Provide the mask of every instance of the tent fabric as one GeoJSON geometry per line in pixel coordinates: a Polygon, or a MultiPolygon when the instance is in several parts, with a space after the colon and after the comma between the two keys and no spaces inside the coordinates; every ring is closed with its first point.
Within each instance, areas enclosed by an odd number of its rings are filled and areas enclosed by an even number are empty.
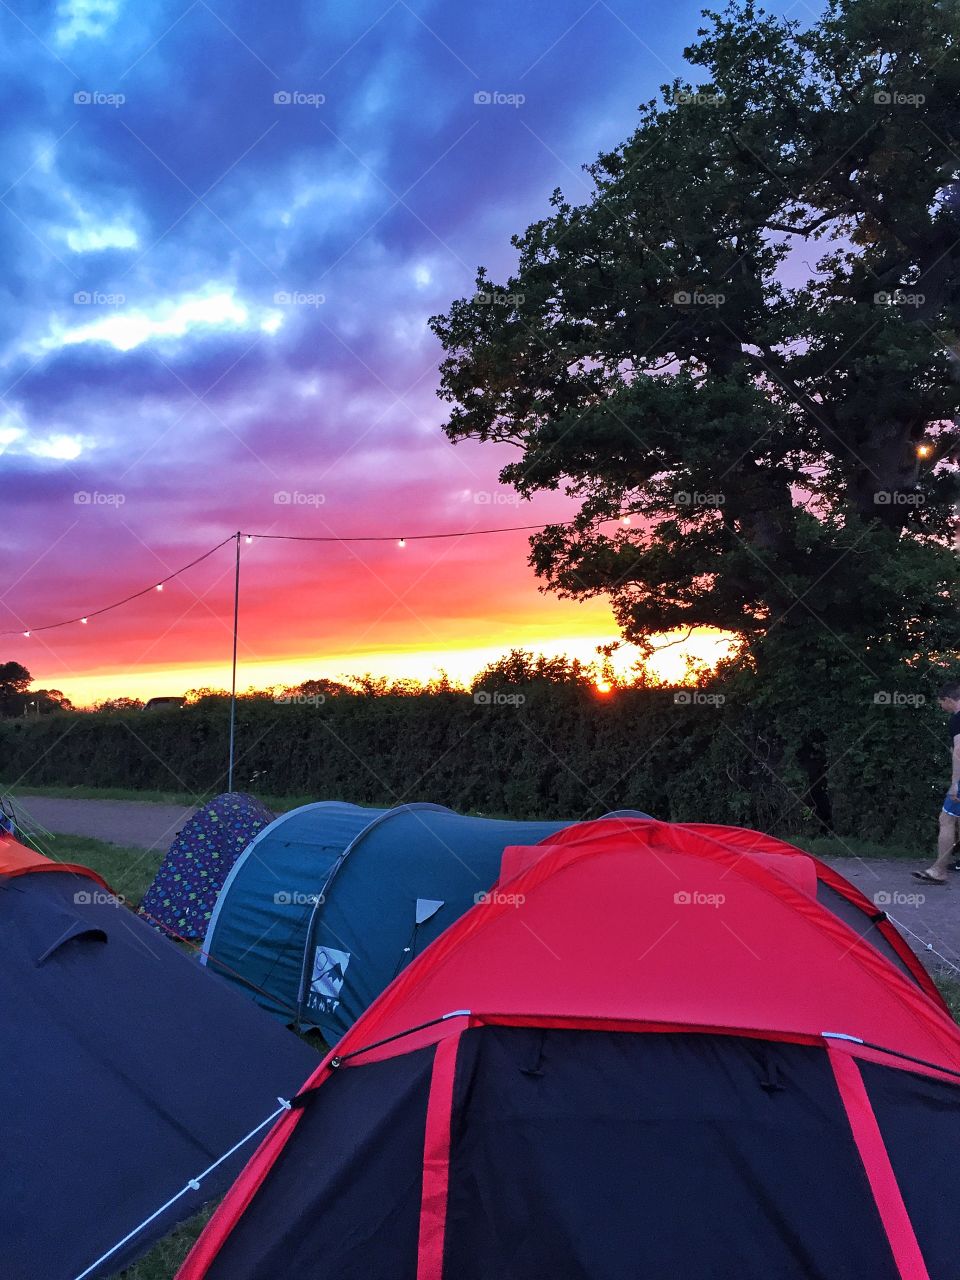
{"type": "MultiPolygon", "coordinates": [[[[261,831],[235,863],[214,908],[204,942],[204,961],[241,987],[264,1008],[291,1024],[318,1026],[330,1044],[338,1040],[386,985],[419,953],[496,882],[512,877],[544,854],[543,842],[572,826],[563,822],[522,823],[462,816],[440,806],[421,803],[374,810],[342,802],[320,802],[285,813],[261,831]],[[430,918],[417,924],[419,899],[442,900],[443,906],[430,918]]],[[[689,823],[685,829],[740,853],[780,862],[782,875],[817,891],[815,896],[897,964],[942,1006],[942,997],[909,947],[877,908],[827,865],[783,841],[744,829],[689,823]]],[[[628,832],[655,820],[637,810],[609,814],[600,821],[628,832]]]]}
{"type": "Polygon", "coordinates": [[[259,833],[234,865],[217,900],[203,944],[203,961],[236,983],[263,1008],[289,1022],[296,1020],[307,933],[312,909],[338,859],[372,820],[388,811],[337,802],[319,802],[284,813],[259,833]]]}
{"type": "MultiPolygon", "coordinates": [[[[886,914],[840,874],[823,861],[785,841],[750,829],[703,823],[671,824],[674,830],[683,829],[704,837],[739,855],[749,857],[775,871],[821,903],[910,977],[945,1011],[949,1011],[941,993],[921,962],[886,914]]],[[[542,843],[538,848],[509,848],[504,851],[501,880],[508,879],[539,859],[547,850],[542,843]]],[[[634,825],[629,819],[642,817],[654,821],[649,815],[625,810],[605,815],[604,821],[609,824],[613,819],[626,819],[624,826],[628,836],[634,825]]],[[[583,831],[591,829],[581,824],[551,838],[550,845],[581,839],[583,831]]]]}
{"type": "MultiPolygon", "coordinates": [[[[90,871],[66,869],[4,839],[0,848],[0,935],[3,957],[0,973],[3,1169],[0,1185],[0,1272],[5,1280],[72,1280],[277,1109],[277,1096],[290,1097],[318,1061],[312,1050],[137,917],[90,871]]],[[[228,1185],[251,1151],[241,1150],[93,1275],[110,1277],[228,1185]]]]}
{"type": "Polygon", "coordinates": [[[50,872],[56,872],[80,876],[95,883],[104,889],[109,889],[105,881],[96,873],[90,869],[78,864],[57,862],[21,843],[11,831],[1,830],[0,835],[0,876],[10,878],[22,875],[50,872]]]}
{"type": "Polygon", "coordinates": [[[939,1174],[960,1148],[960,1113],[956,1105],[956,1088],[954,1084],[905,1071],[891,1072],[874,1063],[861,1063],[860,1069],[869,1102],[883,1135],[893,1172],[931,1277],[948,1276],[957,1269],[958,1244],[955,1234],[943,1231],[944,1185],[939,1174]],[[922,1136],[913,1129],[912,1119],[918,1114],[935,1118],[935,1123],[926,1124],[922,1136]],[[919,1140],[925,1143],[926,1161],[916,1159],[916,1145],[919,1140]]]}
{"type": "Polygon", "coordinates": [[[413,803],[382,810],[338,802],[318,802],[283,814],[256,836],[230,872],[213,913],[204,943],[205,962],[238,984],[263,1007],[288,1022],[318,1026],[330,1044],[336,1041],[393,978],[497,881],[504,847],[519,841],[535,843],[561,829],[561,822],[515,822],[463,816],[438,805],[413,803]],[[435,910],[424,910],[427,900],[437,904],[435,910]]]}
{"type": "Polygon", "coordinates": [[[502,1259],[510,1258],[512,1275],[590,1276],[592,1280],[620,1280],[624,1277],[776,1276],[778,1280],[896,1276],[854,1143],[823,1052],[799,1045],[763,1045],[734,1038],[669,1035],[650,1037],[619,1033],[498,1027],[464,1032],[457,1061],[443,1272],[468,1280],[501,1274],[502,1259]],[[812,1184],[807,1174],[810,1142],[830,1151],[812,1184]],[[624,1189],[635,1186],[641,1174],[645,1194],[630,1197],[630,1212],[624,1212],[624,1189]],[[473,1119],[506,1112],[512,1123],[484,1126],[473,1119]],[[775,1092],[763,1087],[773,1074],[786,1084],[775,1092]],[[755,1187],[763,1187],[764,1212],[758,1212],[755,1187]],[[529,1064],[542,1056],[545,1065],[532,1077],[529,1064]],[[857,1258],[850,1257],[850,1237],[858,1240],[857,1258]]]}
{"type": "Polygon", "coordinates": [[[770,855],[813,864],[816,876],[816,898],[909,976],[945,1011],[949,1010],[938,988],[916,955],[894,925],[881,910],[844,877],[827,864],[783,840],[748,829],[712,824],[691,824],[683,824],[687,830],[717,841],[726,848],[764,859],[770,855]]]}
{"type": "Polygon", "coordinates": [[[579,824],[549,838],[537,859],[456,922],[389,985],[319,1067],[228,1194],[179,1273],[178,1280],[304,1280],[321,1273],[329,1280],[480,1280],[493,1274],[535,1280],[547,1275],[605,1280],[631,1275],[794,1280],[947,1280],[955,1271],[957,1232],[942,1208],[942,1189],[952,1178],[960,1123],[960,1029],[919,983],[832,911],[771,867],[701,832],[652,820],[579,824]]]}
{"type": "Polygon", "coordinates": [[[152,923],[176,936],[192,939],[202,938],[207,930],[217,897],[235,861],[258,833],[273,820],[274,815],[259,799],[246,793],[222,793],[201,806],[178,832],[141,903],[141,913],[152,923]]]}

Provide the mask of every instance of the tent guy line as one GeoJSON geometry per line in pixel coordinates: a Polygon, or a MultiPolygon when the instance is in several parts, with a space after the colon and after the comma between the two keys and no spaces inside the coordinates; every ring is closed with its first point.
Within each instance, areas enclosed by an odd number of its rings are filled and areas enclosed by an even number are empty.
{"type": "Polygon", "coordinates": [[[287,1110],[291,1110],[291,1101],[278,1097],[279,1107],[199,1174],[187,1181],[184,1187],[129,1232],[75,1278],[75,1280],[83,1280],[92,1275],[107,1261],[126,1245],[133,1240],[153,1222],[191,1191],[199,1190],[201,1183],[220,1166],[287,1110]]]}
{"type": "Polygon", "coordinates": [[[937,957],[945,966],[960,977],[960,967],[937,950],[931,942],[925,940],[907,926],[887,913],[888,919],[901,931],[913,938],[923,949],[937,957]]]}

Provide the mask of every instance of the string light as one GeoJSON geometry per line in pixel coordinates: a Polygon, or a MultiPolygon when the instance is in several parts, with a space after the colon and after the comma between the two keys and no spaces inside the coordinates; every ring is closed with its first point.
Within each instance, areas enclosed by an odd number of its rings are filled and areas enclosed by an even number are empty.
{"type": "Polygon", "coordinates": [[[924,458],[929,457],[932,452],[932,446],[927,443],[922,443],[917,445],[916,452],[919,458],[924,458]]]}
{"type": "Polygon", "coordinates": [[[622,526],[627,527],[631,525],[632,521],[630,515],[626,515],[621,518],[620,522],[622,526]]]}
{"type": "MultiPolygon", "coordinates": [[[[150,585],[129,594],[121,599],[90,612],[86,615],[69,618],[39,626],[20,632],[11,629],[0,631],[0,635],[22,634],[26,639],[30,637],[32,631],[46,631],[80,623],[89,623],[90,619],[112,611],[157,589],[164,584],[152,581],[150,585]]],[[[163,581],[169,581],[209,558],[236,537],[234,533],[189,562],[170,573],[163,581]]]]}
{"type": "MultiPolygon", "coordinates": [[[[575,524],[575,520],[570,519],[523,526],[509,526],[436,532],[408,535],[399,539],[394,535],[293,535],[262,533],[245,536],[262,540],[271,540],[349,545],[356,543],[394,543],[450,539],[462,539],[503,533],[539,531],[549,527],[569,527],[575,524]]],[[[614,517],[599,523],[609,523],[614,517]]]]}
{"type": "MultiPolygon", "coordinates": [[[[424,541],[444,539],[460,539],[506,533],[540,531],[550,526],[545,523],[541,524],[444,531],[411,535],[397,539],[391,535],[321,535],[241,534],[247,546],[258,539],[298,542],[328,543],[346,545],[354,543],[383,543],[394,542],[398,549],[405,549],[408,541],[424,541]]],[[[46,631],[80,623],[86,626],[91,619],[119,608],[153,591],[162,592],[166,583],[209,558],[227,544],[235,541],[238,535],[234,532],[202,554],[172,572],[160,583],[155,582],[112,603],[92,611],[88,615],[69,618],[35,627],[19,632],[14,629],[0,630],[0,636],[21,634],[24,638],[30,638],[33,631],[46,631]]],[[[557,527],[571,527],[577,522],[570,519],[550,523],[557,527]]],[[[620,518],[622,524],[629,525],[632,519],[627,515],[620,518]]]]}

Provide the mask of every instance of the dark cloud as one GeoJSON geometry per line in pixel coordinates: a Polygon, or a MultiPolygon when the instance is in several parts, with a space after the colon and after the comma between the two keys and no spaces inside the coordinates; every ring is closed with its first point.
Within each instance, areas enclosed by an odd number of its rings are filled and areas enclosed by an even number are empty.
{"type": "MultiPolygon", "coordinates": [[[[476,521],[472,490],[496,487],[497,451],[450,447],[440,431],[444,411],[434,395],[439,354],[425,321],[472,287],[479,262],[504,275],[514,259],[508,237],[545,212],[554,185],[584,198],[583,163],[630,132],[636,105],[680,69],[679,52],[698,24],[698,0],[684,0],[669,11],[615,0],[492,0],[483,7],[440,0],[293,0],[280,6],[232,1],[21,0],[0,10],[0,164],[6,189],[0,196],[0,461],[6,510],[2,542],[8,608],[18,617],[109,595],[138,581],[152,557],[179,563],[241,522],[311,529],[476,521]],[[195,309],[215,295],[236,323],[200,324],[195,309]],[[282,490],[324,493],[323,506],[277,505],[273,495],[282,490]],[[124,495],[120,504],[75,504],[76,492],[124,495]],[[522,96],[522,104],[474,101],[481,93],[522,96]],[[148,341],[134,342],[138,328],[154,326],[148,341]],[[89,340],[69,342],[85,326],[89,340]]],[[[276,552],[249,570],[264,586],[298,582],[302,569],[276,552]]],[[[458,609],[471,593],[456,571],[475,551],[456,550],[437,598],[458,609]]],[[[157,607],[155,601],[118,626],[117,636],[132,636],[157,607]]],[[[519,554],[504,599],[530,577],[519,554]]],[[[336,587],[350,590],[350,560],[340,558],[336,587]]],[[[364,613],[363,596],[341,606],[344,616],[364,613]]]]}

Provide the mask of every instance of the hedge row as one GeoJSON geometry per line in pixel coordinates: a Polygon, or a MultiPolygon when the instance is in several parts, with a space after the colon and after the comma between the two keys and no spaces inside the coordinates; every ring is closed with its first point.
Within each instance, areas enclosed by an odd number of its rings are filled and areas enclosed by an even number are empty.
{"type": "MultiPolygon", "coordinates": [[[[236,786],[266,793],[307,795],[379,804],[428,799],[461,810],[530,818],[594,816],[614,808],[641,808],[662,818],[739,823],[786,834],[830,830],[840,836],[929,842],[936,811],[948,780],[944,727],[933,706],[891,701],[882,706],[855,690],[845,704],[767,706],[730,688],[723,697],[707,692],[629,688],[602,699],[588,686],[542,684],[490,693],[490,702],[478,704],[470,693],[437,692],[411,696],[332,696],[320,705],[277,705],[268,699],[248,698],[238,704],[236,786]]],[[[0,776],[27,790],[31,783],[211,792],[225,788],[229,709],[217,702],[173,711],[51,715],[35,721],[0,722],[0,776]]]]}

